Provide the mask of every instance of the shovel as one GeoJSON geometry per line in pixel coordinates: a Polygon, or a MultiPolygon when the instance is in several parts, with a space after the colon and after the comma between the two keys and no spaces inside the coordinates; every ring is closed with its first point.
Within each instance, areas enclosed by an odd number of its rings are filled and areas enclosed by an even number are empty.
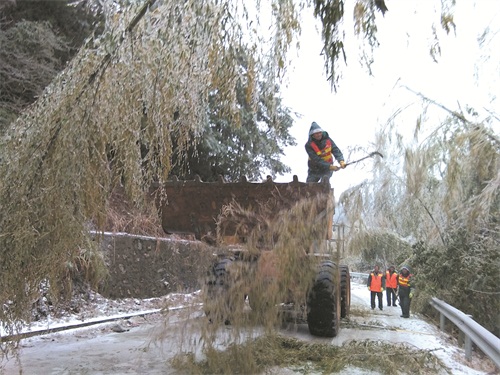
{"type": "Polygon", "coordinates": [[[346,163],[346,168],[349,165],[354,164],[366,159],[374,156],[377,155],[383,158],[383,156],[380,152],[376,151],[375,151],[373,152],[372,152],[366,156],[360,159],[346,163]]]}
{"type": "Polygon", "coordinates": [[[346,166],[357,163],[368,158],[372,157],[376,155],[381,156],[379,157],[383,158],[383,156],[380,152],[376,151],[372,152],[366,156],[360,159],[346,163],[346,166]]]}

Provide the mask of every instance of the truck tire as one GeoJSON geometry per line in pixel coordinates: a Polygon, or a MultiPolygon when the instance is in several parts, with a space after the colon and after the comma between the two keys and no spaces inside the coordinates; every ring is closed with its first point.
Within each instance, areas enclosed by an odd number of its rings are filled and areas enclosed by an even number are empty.
{"type": "Polygon", "coordinates": [[[212,322],[219,321],[223,321],[226,325],[230,324],[236,313],[241,312],[244,304],[244,296],[240,297],[237,293],[235,294],[231,287],[231,283],[230,268],[234,261],[231,259],[227,258],[215,263],[209,271],[205,287],[204,300],[204,311],[206,315],[212,322]]]}
{"type": "Polygon", "coordinates": [[[349,267],[346,265],[339,265],[340,277],[340,304],[341,310],[340,317],[345,318],[349,316],[351,299],[350,276],[349,267]]]}
{"type": "Polygon", "coordinates": [[[340,301],[335,281],[336,273],[336,264],[330,261],[325,261],[320,264],[316,277],[308,294],[307,303],[307,319],[309,330],[312,335],[326,337],[334,337],[338,334],[340,319],[340,301]]]}

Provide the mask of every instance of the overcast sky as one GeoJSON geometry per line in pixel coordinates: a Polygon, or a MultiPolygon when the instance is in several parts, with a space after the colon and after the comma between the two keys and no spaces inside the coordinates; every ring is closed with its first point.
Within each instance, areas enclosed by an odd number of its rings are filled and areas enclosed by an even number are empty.
{"type": "MultiPolygon", "coordinates": [[[[383,126],[394,109],[400,106],[410,106],[405,112],[409,122],[408,129],[412,130],[420,110],[418,98],[402,86],[407,86],[452,109],[458,109],[458,102],[464,109],[467,104],[479,109],[486,107],[500,113],[498,98],[500,87],[500,0],[458,1],[454,16],[457,31],[447,36],[440,26],[440,2],[429,0],[413,1],[385,0],[389,10],[383,18],[378,14],[378,36],[381,46],[375,51],[374,77],[370,77],[366,69],[360,66],[356,48],[347,52],[348,66],[343,68],[343,75],[337,93],[332,93],[324,74],[323,59],[320,55],[322,44],[318,31],[319,25],[312,16],[304,17],[302,24],[301,46],[298,58],[294,58],[288,87],[284,91],[284,104],[302,115],[291,132],[299,145],[287,148],[284,162],[292,168],[292,173],[278,177],[277,181],[291,181],[293,175],[297,175],[300,181],[305,181],[307,174],[307,158],[304,147],[311,122],[316,121],[332,138],[343,152],[347,161],[358,159],[374,149],[373,145],[375,130],[383,126]],[[436,27],[442,52],[438,63],[434,62],[428,52],[433,41],[432,28],[433,23],[436,27]],[[483,51],[479,50],[478,38],[489,25],[491,31],[490,38],[483,45],[483,51]],[[353,154],[348,151],[362,146],[367,151],[359,151],[353,154]]],[[[337,198],[348,188],[357,184],[368,176],[371,165],[369,160],[335,173],[331,180],[337,198]]],[[[346,8],[345,25],[347,31],[352,30],[350,10],[346,8]]]]}

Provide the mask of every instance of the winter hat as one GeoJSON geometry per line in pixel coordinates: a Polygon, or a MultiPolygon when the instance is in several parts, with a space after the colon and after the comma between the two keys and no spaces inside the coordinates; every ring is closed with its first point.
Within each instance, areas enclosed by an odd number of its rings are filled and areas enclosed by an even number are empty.
{"type": "Polygon", "coordinates": [[[322,130],[319,125],[315,122],[312,122],[309,132],[309,136],[313,135],[314,133],[323,132],[323,128],[322,130]]]}
{"type": "Polygon", "coordinates": [[[410,271],[410,270],[409,266],[403,265],[405,266],[402,266],[401,270],[402,270],[406,269],[409,273],[410,271]]]}

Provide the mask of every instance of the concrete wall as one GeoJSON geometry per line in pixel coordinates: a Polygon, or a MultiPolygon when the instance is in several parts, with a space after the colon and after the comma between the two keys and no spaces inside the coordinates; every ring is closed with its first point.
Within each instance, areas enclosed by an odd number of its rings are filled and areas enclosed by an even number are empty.
{"type": "Polygon", "coordinates": [[[110,276],[106,282],[99,291],[103,296],[110,298],[149,298],[163,296],[172,292],[185,291],[192,291],[200,289],[204,278],[213,260],[213,248],[199,241],[176,240],[172,239],[161,239],[117,233],[107,233],[99,236],[103,252],[110,276]]]}

